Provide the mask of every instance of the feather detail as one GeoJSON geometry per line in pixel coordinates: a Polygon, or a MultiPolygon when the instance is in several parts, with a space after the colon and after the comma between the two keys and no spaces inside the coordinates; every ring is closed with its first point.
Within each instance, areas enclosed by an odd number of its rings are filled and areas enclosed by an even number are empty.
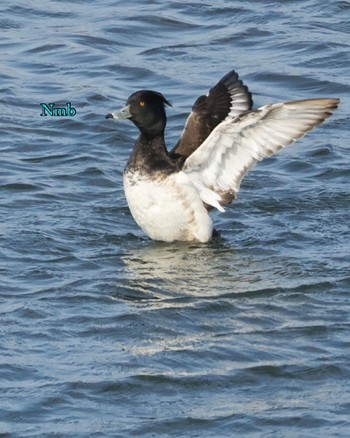
{"type": "Polygon", "coordinates": [[[285,103],[278,103],[264,106],[256,110],[247,112],[234,118],[227,118],[214,129],[210,135],[196,151],[186,159],[182,170],[188,175],[198,190],[203,201],[221,211],[223,210],[217,207],[227,203],[225,196],[234,199],[240,188],[241,182],[246,173],[259,161],[277,152],[281,149],[301,138],[308,132],[328,118],[339,104],[339,99],[318,99],[294,101],[285,103]],[[205,188],[215,193],[217,197],[207,192],[205,188]]]}
{"type": "Polygon", "coordinates": [[[252,108],[252,97],[246,85],[240,80],[238,75],[235,71],[231,71],[222,78],[214,87],[210,89],[207,96],[201,96],[197,99],[187,120],[179,141],[170,153],[187,157],[193,153],[205,140],[210,134],[216,126],[226,119],[235,117],[252,108]]]}

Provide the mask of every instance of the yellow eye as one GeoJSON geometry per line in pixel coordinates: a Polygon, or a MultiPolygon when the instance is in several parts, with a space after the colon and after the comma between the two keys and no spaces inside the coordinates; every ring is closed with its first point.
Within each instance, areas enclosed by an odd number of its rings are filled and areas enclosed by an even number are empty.
{"type": "Polygon", "coordinates": [[[145,108],[145,102],[144,101],[140,101],[139,104],[139,106],[143,108],[144,106],[145,108]]]}

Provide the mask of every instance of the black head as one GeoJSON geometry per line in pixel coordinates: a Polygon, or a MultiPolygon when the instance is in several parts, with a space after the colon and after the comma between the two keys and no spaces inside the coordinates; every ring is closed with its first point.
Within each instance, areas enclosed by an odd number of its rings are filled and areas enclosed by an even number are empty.
{"type": "Polygon", "coordinates": [[[108,114],[105,118],[124,119],[129,118],[140,130],[143,135],[152,136],[162,135],[164,132],[166,121],[165,105],[171,106],[171,105],[162,94],[154,91],[146,90],[141,90],[131,95],[128,99],[124,108],[120,112],[108,114]]]}

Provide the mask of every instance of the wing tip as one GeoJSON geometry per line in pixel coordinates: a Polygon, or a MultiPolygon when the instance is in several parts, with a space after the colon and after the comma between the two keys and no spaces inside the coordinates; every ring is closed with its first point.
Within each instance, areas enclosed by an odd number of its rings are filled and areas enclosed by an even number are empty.
{"type": "Polygon", "coordinates": [[[316,108],[322,108],[326,110],[328,109],[333,110],[337,109],[342,101],[338,98],[315,98],[313,99],[306,99],[298,100],[287,102],[285,102],[285,105],[290,105],[290,106],[294,105],[301,106],[308,106],[316,108]]]}

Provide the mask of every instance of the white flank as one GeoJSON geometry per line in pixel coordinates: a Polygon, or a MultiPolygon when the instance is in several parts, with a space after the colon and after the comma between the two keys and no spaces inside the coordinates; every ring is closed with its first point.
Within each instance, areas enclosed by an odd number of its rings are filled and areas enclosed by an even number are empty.
{"type": "Polygon", "coordinates": [[[152,239],[170,242],[175,241],[192,241],[207,242],[211,237],[213,228],[211,219],[196,189],[187,175],[182,171],[165,176],[160,173],[152,176],[131,171],[124,173],[124,189],[130,210],[135,220],[142,230],[152,239]]]}

